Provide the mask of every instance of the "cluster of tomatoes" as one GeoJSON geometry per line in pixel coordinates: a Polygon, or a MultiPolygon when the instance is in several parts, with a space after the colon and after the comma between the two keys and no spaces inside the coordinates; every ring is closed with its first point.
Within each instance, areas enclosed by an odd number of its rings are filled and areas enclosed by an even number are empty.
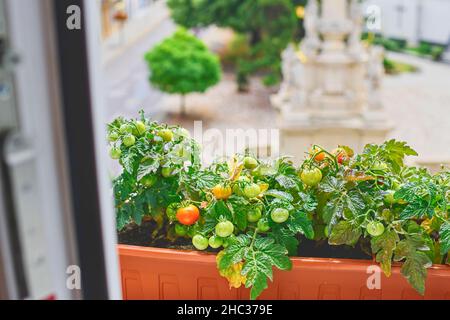
{"type": "MultiPolygon", "coordinates": [[[[121,157],[123,152],[123,148],[130,148],[136,145],[137,139],[144,137],[149,130],[148,126],[143,121],[131,121],[121,125],[120,127],[109,132],[108,139],[113,145],[109,152],[111,158],[118,161],[121,157]]],[[[158,137],[159,141],[166,143],[173,141],[174,137],[174,133],[169,128],[163,128],[154,133],[154,136],[158,137]]],[[[140,183],[147,188],[151,187],[156,183],[157,177],[153,175],[148,175],[141,178],[140,183]]],[[[161,175],[165,178],[173,177],[173,169],[169,167],[163,167],[161,170],[161,175]]],[[[141,162],[145,162],[148,159],[144,158],[141,162]]]]}
{"type": "Polygon", "coordinates": [[[323,177],[322,170],[329,165],[334,166],[340,165],[345,163],[349,161],[352,155],[351,151],[347,150],[343,147],[339,147],[335,149],[330,153],[324,149],[318,146],[313,146],[309,151],[309,159],[305,160],[299,172],[299,176],[304,184],[310,187],[315,187],[321,182],[323,177]]]}

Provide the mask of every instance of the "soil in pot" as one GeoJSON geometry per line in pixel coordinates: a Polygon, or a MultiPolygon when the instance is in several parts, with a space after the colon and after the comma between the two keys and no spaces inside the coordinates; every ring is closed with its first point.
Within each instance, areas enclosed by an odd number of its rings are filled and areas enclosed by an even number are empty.
{"type": "MultiPolygon", "coordinates": [[[[166,228],[157,231],[157,224],[152,220],[150,221],[144,221],[140,226],[133,224],[128,225],[124,230],[118,233],[119,244],[131,245],[147,247],[165,248],[185,250],[195,250],[189,238],[177,238],[173,240],[169,240],[166,235],[166,228]]],[[[316,241],[301,238],[297,256],[302,257],[332,258],[343,259],[350,259],[371,260],[370,249],[370,244],[362,241],[357,244],[354,248],[349,246],[332,246],[328,244],[326,240],[316,241]]],[[[216,252],[221,251],[209,248],[207,252],[216,252]]]]}

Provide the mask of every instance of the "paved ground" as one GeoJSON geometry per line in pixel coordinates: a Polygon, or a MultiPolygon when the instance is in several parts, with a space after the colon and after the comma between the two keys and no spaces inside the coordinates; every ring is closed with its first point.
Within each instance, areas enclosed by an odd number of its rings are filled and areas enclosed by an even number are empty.
{"type": "Polygon", "coordinates": [[[108,122],[120,115],[128,117],[137,117],[137,110],[144,109],[147,114],[156,116],[161,114],[160,105],[160,101],[163,96],[161,92],[151,87],[148,80],[149,76],[148,68],[144,60],[144,56],[146,52],[163,39],[168,36],[175,30],[175,26],[169,18],[162,22],[149,33],[131,45],[118,57],[104,66],[104,72],[105,86],[104,91],[106,95],[106,110],[107,118],[104,122],[108,122]]]}
{"type": "Polygon", "coordinates": [[[390,53],[389,56],[393,59],[419,66],[420,72],[386,77],[383,86],[383,100],[387,110],[396,124],[396,129],[389,135],[393,137],[407,141],[418,151],[421,156],[428,158],[450,159],[450,65],[431,61],[407,55],[390,53]]]}

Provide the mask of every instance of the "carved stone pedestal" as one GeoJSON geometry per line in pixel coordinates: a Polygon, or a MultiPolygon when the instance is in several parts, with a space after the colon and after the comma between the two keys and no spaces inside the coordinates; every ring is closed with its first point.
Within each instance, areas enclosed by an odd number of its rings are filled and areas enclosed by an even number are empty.
{"type": "Polygon", "coordinates": [[[281,151],[298,159],[303,158],[303,153],[311,144],[318,144],[328,148],[333,148],[340,144],[349,145],[359,152],[366,143],[378,143],[383,141],[391,126],[387,121],[379,94],[383,72],[382,60],[383,52],[378,48],[365,48],[360,40],[363,19],[357,0],[310,0],[306,8],[305,23],[306,36],[302,43],[300,53],[290,46],[283,55],[283,65],[284,81],[278,94],[272,97],[272,104],[279,109],[278,125],[281,131],[281,151]]]}

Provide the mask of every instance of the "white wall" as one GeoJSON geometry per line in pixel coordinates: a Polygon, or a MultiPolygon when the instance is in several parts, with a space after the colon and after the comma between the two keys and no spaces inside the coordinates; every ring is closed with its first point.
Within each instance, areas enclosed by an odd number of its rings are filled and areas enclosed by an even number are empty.
{"type": "Polygon", "coordinates": [[[447,44],[450,40],[450,0],[427,0],[422,2],[424,3],[422,13],[421,39],[426,41],[447,44]]]}
{"type": "Polygon", "coordinates": [[[412,43],[415,43],[421,40],[442,44],[447,44],[450,38],[450,0],[366,0],[363,5],[365,9],[371,5],[376,5],[380,7],[381,11],[381,32],[387,37],[405,39],[412,43]],[[403,7],[403,13],[400,13],[399,7],[403,7]]]}

